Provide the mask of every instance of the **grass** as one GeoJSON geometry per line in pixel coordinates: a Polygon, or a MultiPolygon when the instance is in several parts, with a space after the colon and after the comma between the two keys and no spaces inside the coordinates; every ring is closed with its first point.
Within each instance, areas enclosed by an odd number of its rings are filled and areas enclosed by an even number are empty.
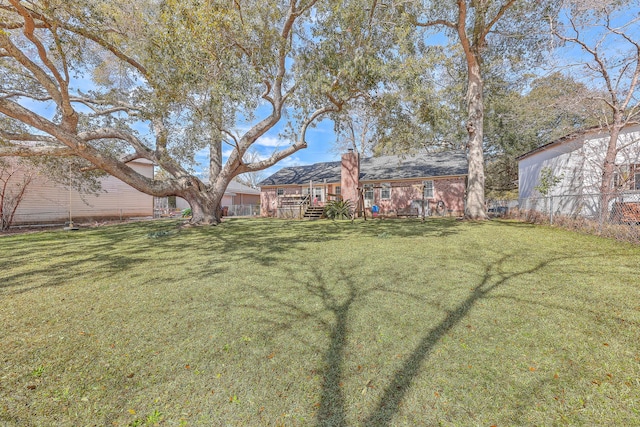
{"type": "Polygon", "coordinates": [[[298,426],[511,425],[640,425],[640,247],[561,230],[506,221],[471,223],[443,219],[427,221],[406,220],[355,222],[255,220],[228,220],[219,227],[177,230],[175,222],[152,222],[68,232],[52,232],[0,237],[0,426],[81,425],[137,426],[158,425],[298,426]]]}

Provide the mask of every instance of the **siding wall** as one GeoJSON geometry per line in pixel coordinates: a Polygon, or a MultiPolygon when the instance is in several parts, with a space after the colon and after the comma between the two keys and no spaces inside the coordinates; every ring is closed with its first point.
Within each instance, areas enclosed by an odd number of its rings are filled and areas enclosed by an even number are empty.
{"type": "MultiPolygon", "coordinates": [[[[584,167],[584,194],[590,194],[599,193],[602,180],[602,167],[606,153],[606,148],[610,139],[608,135],[598,135],[598,137],[585,141],[584,148],[584,154],[585,158],[584,167]]],[[[618,141],[618,147],[623,147],[617,155],[616,160],[616,165],[623,165],[636,164],[640,163],[640,144],[638,141],[640,138],[640,130],[632,131],[621,132],[618,141]]]]}
{"type": "MultiPolygon", "coordinates": [[[[147,216],[153,216],[153,197],[140,192],[114,177],[108,176],[101,180],[103,191],[97,195],[82,195],[74,190],[70,191],[52,181],[45,176],[37,174],[29,186],[14,218],[14,224],[61,223],[69,220],[69,208],[70,206],[73,219],[96,219],[147,216]]],[[[153,164],[132,162],[128,165],[147,177],[153,177],[153,164]]],[[[21,175],[28,173],[27,169],[22,168],[21,175]]]]}
{"type": "MultiPolygon", "coordinates": [[[[255,205],[260,203],[260,195],[236,193],[235,195],[225,194],[221,201],[221,206],[242,205],[255,205]]],[[[181,210],[190,207],[189,203],[184,199],[180,197],[176,197],[176,208],[181,210]]]]}
{"type": "MultiPolygon", "coordinates": [[[[599,194],[602,180],[602,167],[609,139],[608,133],[603,132],[584,135],[569,141],[560,143],[526,157],[519,162],[519,200],[520,206],[536,207],[529,198],[538,198],[542,195],[534,189],[540,182],[540,174],[543,168],[550,168],[554,176],[561,178],[559,183],[550,191],[549,196],[574,196],[599,194]]],[[[616,164],[620,165],[640,163],[640,128],[636,127],[624,129],[619,138],[618,146],[622,148],[616,159],[616,164]]],[[[553,209],[555,213],[571,215],[578,212],[586,216],[596,215],[599,210],[596,198],[588,199],[592,201],[587,203],[578,197],[557,198],[553,209]]],[[[537,209],[544,210],[548,209],[543,201],[539,201],[544,205],[537,209]]]]}
{"type": "Polygon", "coordinates": [[[532,155],[524,159],[519,162],[519,198],[537,197],[539,195],[535,187],[539,185],[539,180],[542,169],[551,168],[553,175],[558,177],[563,176],[560,182],[554,189],[554,193],[565,194],[575,194],[581,192],[583,177],[582,173],[584,160],[583,148],[583,139],[572,141],[548,149],[532,155]]]}
{"type": "MultiPolygon", "coordinates": [[[[609,138],[607,133],[585,135],[533,154],[519,161],[519,195],[521,199],[540,196],[534,188],[539,184],[540,173],[543,168],[550,168],[554,176],[562,177],[560,183],[552,189],[551,195],[565,195],[594,194],[598,193],[602,177],[602,168],[609,138]]],[[[623,131],[619,137],[618,146],[623,147],[616,159],[616,164],[629,164],[640,163],[640,128],[630,128],[623,131]]]]}
{"type": "Polygon", "coordinates": [[[234,196],[231,205],[256,205],[260,203],[261,196],[257,194],[249,194],[238,193],[234,196]]]}

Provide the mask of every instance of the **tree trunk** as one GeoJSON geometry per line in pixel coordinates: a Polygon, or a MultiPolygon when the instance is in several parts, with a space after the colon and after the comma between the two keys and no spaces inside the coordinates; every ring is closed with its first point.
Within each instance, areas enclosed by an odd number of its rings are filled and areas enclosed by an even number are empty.
{"type": "Polygon", "coordinates": [[[474,57],[468,60],[468,121],[467,125],[468,139],[467,149],[468,163],[468,178],[465,211],[465,218],[475,220],[484,220],[488,218],[486,213],[485,204],[485,182],[483,148],[483,122],[484,116],[483,93],[483,82],[478,59],[474,57]]]}
{"type": "Polygon", "coordinates": [[[608,217],[608,208],[609,202],[613,196],[614,189],[612,183],[615,170],[615,163],[617,152],[617,146],[619,134],[623,124],[618,124],[620,118],[614,116],[614,123],[610,130],[610,135],[606,152],[603,164],[602,175],[602,179],[600,187],[601,204],[600,209],[600,217],[601,221],[605,221],[608,217]]]}
{"type": "Polygon", "coordinates": [[[190,205],[192,215],[188,225],[218,225],[221,221],[221,202],[224,190],[216,195],[215,192],[209,192],[205,189],[198,191],[194,189],[193,191],[181,195],[190,205]]]}
{"type": "Polygon", "coordinates": [[[216,177],[210,178],[211,185],[204,186],[199,180],[195,179],[192,182],[192,186],[181,194],[178,195],[185,199],[190,205],[192,213],[192,217],[188,224],[193,225],[216,225],[221,222],[222,212],[222,208],[221,203],[227,187],[232,178],[220,172],[216,177]]]}
{"type": "Polygon", "coordinates": [[[192,216],[189,222],[190,225],[215,225],[219,224],[221,220],[220,209],[220,203],[214,204],[200,198],[196,199],[187,200],[190,205],[192,216]]]}

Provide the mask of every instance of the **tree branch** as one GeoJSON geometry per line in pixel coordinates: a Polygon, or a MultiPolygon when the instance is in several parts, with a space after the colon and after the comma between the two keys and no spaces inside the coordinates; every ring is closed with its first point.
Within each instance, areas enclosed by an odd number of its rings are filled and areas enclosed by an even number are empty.
{"type": "MultiPolygon", "coordinates": [[[[632,59],[635,61],[636,67],[635,67],[627,94],[621,105],[621,109],[626,109],[629,104],[633,98],[638,81],[640,77],[640,43],[634,40],[627,34],[617,29],[612,28],[608,22],[607,25],[607,29],[613,33],[622,37],[635,47],[636,53],[635,57],[632,59]]],[[[637,20],[635,18],[632,22],[637,20]]],[[[623,74],[621,72],[621,77],[623,74]]]]}
{"type": "Polygon", "coordinates": [[[308,117],[303,124],[297,141],[290,146],[282,150],[275,152],[267,159],[261,161],[244,164],[238,167],[236,171],[238,173],[253,172],[262,170],[275,164],[279,161],[302,149],[307,147],[306,136],[306,132],[309,126],[319,117],[330,112],[335,112],[339,111],[339,108],[335,106],[326,106],[317,110],[308,117]]]}
{"type": "Polygon", "coordinates": [[[597,69],[593,67],[593,70],[601,74],[604,80],[611,99],[610,105],[614,110],[618,108],[618,102],[612,82],[611,78],[605,65],[597,50],[592,48],[585,42],[579,39],[580,33],[573,19],[568,19],[571,25],[573,30],[576,34],[576,37],[568,37],[561,34],[557,31],[555,31],[555,35],[563,41],[577,44],[593,57],[597,65],[597,69]]]}
{"type": "MultiPolygon", "coordinates": [[[[123,52],[114,45],[103,39],[84,29],[67,23],[56,21],[56,25],[68,31],[89,39],[107,50],[121,60],[127,63],[136,69],[143,75],[147,76],[147,71],[144,66],[123,52]]],[[[51,23],[49,19],[43,15],[33,10],[25,8],[31,13],[31,15],[51,26],[51,23]]]]}
{"type": "Polygon", "coordinates": [[[493,26],[499,21],[509,8],[511,8],[516,1],[517,0],[510,0],[502,6],[496,15],[485,27],[485,29],[481,35],[480,40],[484,40],[490,31],[493,26]]]}
{"type": "Polygon", "coordinates": [[[36,79],[44,88],[49,94],[56,104],[61,105],[63,101],[57,86],[53,79],[40,67],[36,63],[32,61],[19,49],[13,44],[6,33],[0,32],[0,47],[6,50],[9,55],[33,74],[36,79]]]}
{"type": "Polygon", "coordinates": [[[57,157],[72,157],[76,156],[76,153],[68,147],[64,146],[18,146],[12,145],[6,146],[0,145],[0,157],[40,157],[44,156],[57,157]]]}
{"type": "MultiPolygon", "coordinates": [[[[36,27],[33,17],[28,9],[22,6],[19,0],[9,0],[17,12],[21,15],[25,22],[23,33],[28,40],[35,46],[39,57],[42,62],[50,71],[57,82],[59,87],[57,90],[59,97],[59,101],[58,105],[62,112],[62,125],[69,130],[74,130],[78,122],[78,117],[68,100],[68,93],[69,77],[67,67],[65,60],[64,53],[62,53],[62,59],[65,76],[61,75],[54,63],[50,60],[45,47],[35,35],[34,31],[36,27]]],[[[59,41],[55,31],[51,31],[58,49],[60,48],[59,41]]]]}
{"type": "Polygon", "coordinates": [[[56,143],[57,141],[53,138],[49,136],[24,133],[12,133],[4,131],[0,128],[0,138],[10,141],[31,142],[37,142],[56,143]]]}

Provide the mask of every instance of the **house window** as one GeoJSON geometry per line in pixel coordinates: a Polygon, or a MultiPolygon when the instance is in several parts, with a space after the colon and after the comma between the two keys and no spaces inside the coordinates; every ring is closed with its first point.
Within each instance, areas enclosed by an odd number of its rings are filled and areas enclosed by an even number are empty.
{"type": "Polygon", "coordinates": [[[311,192],[309,187],[304,187],[303,190],[303,195],[307,195],[311,194],[311,199],[317,198],[319,202],[323,200],[323,188],[321,187],[315,187],[311,190],[311,192]]]}
{"type": "Polygon", "coordinates": [[[614,172],[613,177],[613,185],[614,189],[621,190],[640,190],[640,165],[636,164],[630,165],[621,165],[618,170],[614,172]]]}
{"type": "Polygon", "coordinates": [[[364,199],[367,200],[373,201],[374,199],[374,189],[372,184],[368,184],[364,185],[364,199]]]}
{"type": "Polygon", "coordinates": [[[427,181],[423,181],[423,197],[427,199],[433,198],[434,196],[434,184],[433,180],[429,180],[427,181]]]}
{"type": "Polygon", "coordinates": [[[284,189],[282,188],[277,188],[276,190],[277,196],[283,196],[284,194],[284,189]]]}
{"type": "Polygon", "coordinates": [[[613,182],[612,184],[614,189],[619,189],[621,188],[623,184],[620,174],[620,172],[614,172],[613,177],[613,182]]]}
{"type": "Polygon", "coordinates": [[[342,195],[341,194],[341,186],[335,186],[334,190],[334,194],[338,196],[342,195]]]}
{"type": "Polygon", "coordinates": [[[390,183],[383,183],[381,186],[381,199],[390,199],[391,197],[391,187],[390,183]]]}

